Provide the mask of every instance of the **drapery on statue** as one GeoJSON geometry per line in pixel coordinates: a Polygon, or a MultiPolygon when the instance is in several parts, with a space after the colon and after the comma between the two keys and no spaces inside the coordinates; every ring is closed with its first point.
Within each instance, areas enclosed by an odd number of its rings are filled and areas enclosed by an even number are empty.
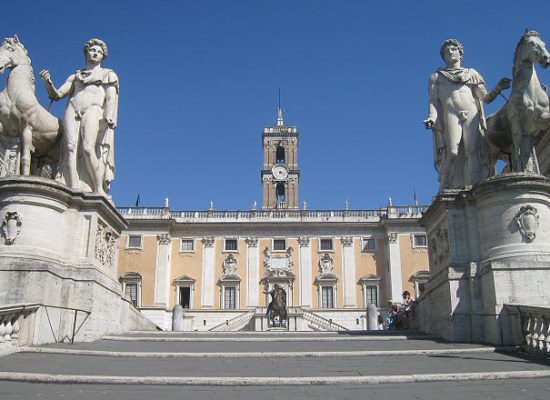
{"type": "Polygon", "coordinates": [[[510,79],[502,78],[494,89],[488,93],[482,76],[476,70],[461,67],[463,56],[463,47],[456,39],[449,39],[442,43],[440,53],[446,64],[446,68],[440,68],[430,76],[428,89],[429,93],[429,116],[424,122],[426,129],[433,129],[434,139],[434,159],[435,167],[439,174],[440,190],[450,188],[460,188],[474,184],[489,176],[488,149],[484,136],[486,125],[482,103],[491,103],[501,91],[510,87],[510,79]]]}
{"type": "Polygon", "coordinates": [[[4,165],[0,172],[0,176],[7,175],[40,175],[42,168],[49,166],[52,174],[56,173],[59,149],[59,144],[62,128],[60,121],[39,104],[35,94],[34,77],[31,61],[23,45],[16,36],[4,39],[0,48],[0,74],[6,70],[10,70],[5,89],[0,94],[0,142],[6,143],[8,137],[18,138],[20,146],[20,156],[14,153],[4,159],[4,165]]]}
{"type": "Polygon", "coordinates": [[[278,316],[279,326],[285,325],[287,320],[286,299],[286,292],[279,285],[275,284],[273,288],[270,292],[265,292],[271,294],[272,300],[268,305],[266,314],[269,319],[274,323],[278,316]]]}
{"type": "Polygon", "coordinates": [[[550,114],[548,93],[541,88],[534,65],[538,63],[545,69],[550,63],[550,56],[538,32],[526,30],[516,47],[513,64],[513,86],[509,101],[494,114],[487,118],[487,136],[490,146],[492,173],[496,173],[495,168],[496,160],[501,159],[508,161],[511,172],[519,172],[540,173],[534,147],[539,136],[550,129],[550,114]]]}
{"type": "Polygon", "coordinates": [[[70,76],[62,86],[56,89],[51,80],[49,71],[45,70],[41,71],[40,75],[45,84],[50,99],[56,101],[68,96],[67,104],[63,121],[64,133],[58,179],[66,182],[70,187],[78,190],[89,191],[105,194],[109,191],[111,182],[114,176],[114,131],[117,121],[117,115],[119,84],[117,75],[111,70],[102,68],[101,64],[108,54],[107,44],[98,39],[91,39],[84,46],[85,61],[86,67],[70,76]]]}

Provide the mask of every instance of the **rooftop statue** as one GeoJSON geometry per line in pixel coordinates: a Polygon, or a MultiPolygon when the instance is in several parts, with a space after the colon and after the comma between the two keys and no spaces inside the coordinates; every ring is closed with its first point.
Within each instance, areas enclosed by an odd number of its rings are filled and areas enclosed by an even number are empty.
{"type": "Polygon", "coordinates": [[[40,72],[40,76],[44,82],[50,99],[56,101],[68,97],[63,123],[64,132],[57,178],[75,190],[90,191],[104,194],[110,190],[110,184],[114,176],[114,131],[117,121],[117,115],[119,84],[117,75],[111,70],[102,68],[101,64],[108,54],[107,44],[98,39],[91,39],[84,45],[85,68],[68,77],[65,83],[56,89],[52,82],[49,71],[45,70],[40,72]]]}
{"type": "Polygon", "coordinates": [[[434,159],[435,167],[439,174],[440,189],[459,188],[475,184],[489,176],[488,148],[484,136],[486,125],[482,103],[491,103],[501,91],[510,87],[510,79],[502,78],[494,89],[488,93],[483,77],[474,69],[463,68],[461,64],[463,57],[463,47],[456,39],[449,39],[442,43],[440,53],[446,64],[446,68],[440,68],[429,77],[429,116],[424,122],[426,129],[433,129],[434,139],[434,159]]]}
{"type": "Polygon", "coordinates": [[[526,30],[517,45],[514,55],[512,89],[509,100],[499,111],[487,118],[487,136],[490,146],[492,169],[492,173],[496,174],[495,167],[496,159],[503,159],[509,163],[509,169],[514,172],[540,173],[534,147],[539,136],[550,129],[550,114],[548,93],[541,87],[534,65],[538,62],[544,69],[550,64],[550,55],[546,49],[544,44],[538,32],[526,30]]]}
{"type": "Polygon", "coordinates": [[[44,172],[43,168],[49,168],[49,174],[56,175],[59,149],[58,145],[62,130],[60,121],[39,104],[35,94],[34,77],[31,61],[23,45],[16,36],[4,39],[0,48],[0,73],[10,70],[4,90],[0,94],[0,142],[6,150],[0,170],[0,176],[13,175],[39,175],[44,172]],[[8,141],[14,144],[11,149],[8,141]]]}

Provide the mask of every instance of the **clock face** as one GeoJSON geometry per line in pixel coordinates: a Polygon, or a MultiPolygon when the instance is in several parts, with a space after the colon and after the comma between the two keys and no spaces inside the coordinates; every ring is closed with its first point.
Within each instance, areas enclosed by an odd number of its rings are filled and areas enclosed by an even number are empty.
{"type": "Polygon", "coordinates": [[[287,178],[288,174],[287,168],[282,165],[277,165],[272,168],[272,173],[274,178],[278,180],[282,180],[287,178]]]}

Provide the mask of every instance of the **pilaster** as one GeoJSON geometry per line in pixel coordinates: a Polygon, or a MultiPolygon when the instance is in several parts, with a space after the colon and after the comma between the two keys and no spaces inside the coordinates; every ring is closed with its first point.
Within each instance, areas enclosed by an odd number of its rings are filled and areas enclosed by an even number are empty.
{"type": "Polygon", "coordinates": [[[215,278],[215,238],[211,237],[206,237],[201,240],[203,247],[202,273],[201,286],[201,307],[206,308],[214,308],[215,278]]]}
{"type": "Polygon", "coordinates": [[[344,308],[351,308],[357,306],[356,291],[356,268],[355,261],[354,242],[353,237],[343,237],[340,239],[342,247],[342,267],[343,289],[343,304],[344,308]]]}
{"type": "Polygon", "coordinates": [[[402,298],[402,275],[401,256],[399,236],[397,232],[388,232],[385,239],[387,249],[389,274],[388,279],[389,283],[388,288],[389,293],[388,294],[389,298],[396,302],[400,302],[402,298]]]}
{"type": "Polygon", "coordinates": [[[247,267],[246,282],[247,286],[246,301],[246,307],[258,307],[260,299],[259,296],[260,270],[260,262],[258,242],[258,237],[251,237],[246,239],[247,249],[247,267]]]}
{"type": "Polygon", "coordinates": [[[164,307],[169,308],[170,288],[171,258],[171,239],[169,234],[159,234],[157,237],[157,252],[155,282],[154,301],[155,305],[163,306],[164,307]]]}
{"type": "Polygon", "coordinates": [[[310,242],[310,237],[298,237],[299,251],[299,266],[300,288],[300,294],[299,305],[305,307],[312,307],[312,262],[310,242]]]}

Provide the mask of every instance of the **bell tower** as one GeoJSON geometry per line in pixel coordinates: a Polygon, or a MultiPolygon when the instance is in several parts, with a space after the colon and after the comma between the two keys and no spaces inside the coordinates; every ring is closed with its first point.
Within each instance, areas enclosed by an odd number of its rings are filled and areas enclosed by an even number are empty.
{"type": "Polygon", "coordinates": [[[262,144],[264,152],[264,161],[261,176],[263,188],[263,202],[262,209],[298,209],[298,188],[300,173],[297,162],[298,143],[299,135],[296,127],[285,125],[283,121],[283,112],[279,105],[277,121],[276,125],[265,127],[262,134],[262,144]]]}

